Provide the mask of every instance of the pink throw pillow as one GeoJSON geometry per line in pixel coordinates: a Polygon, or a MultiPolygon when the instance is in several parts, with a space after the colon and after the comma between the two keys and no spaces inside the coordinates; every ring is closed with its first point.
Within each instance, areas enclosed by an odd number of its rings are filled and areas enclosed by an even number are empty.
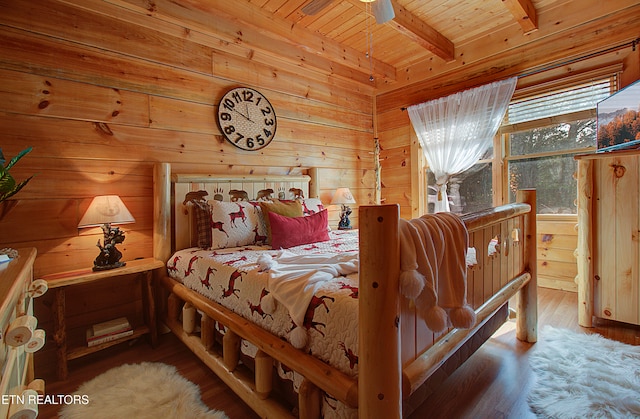
{"type": "Polygon", "coordinates": [[[274,249],[288,248],[300,245],[326,241],[330,239],[327,231],[328,219],[327,209],[309,216],[297,217],[288,217],[270,212],[268,215],[270,219],[272,237],[271,244],[274,249]]]}

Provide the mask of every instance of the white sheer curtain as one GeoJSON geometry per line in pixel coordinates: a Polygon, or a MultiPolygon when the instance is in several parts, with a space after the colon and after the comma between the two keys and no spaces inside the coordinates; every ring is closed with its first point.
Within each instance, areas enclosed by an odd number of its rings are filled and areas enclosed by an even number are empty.
{"type": "Polygon", "coordinates": [[[510,78],[434,100],[409,107],[408,112],[414,129],[420,142],[429,166],[435,176],[438,189],[438,198],[435,205],[435,212],[450,211],[446,190],[449,178],[466,170],[479,160],[490,146],[503,118],[516,86],[517,78],[510,78]]]}

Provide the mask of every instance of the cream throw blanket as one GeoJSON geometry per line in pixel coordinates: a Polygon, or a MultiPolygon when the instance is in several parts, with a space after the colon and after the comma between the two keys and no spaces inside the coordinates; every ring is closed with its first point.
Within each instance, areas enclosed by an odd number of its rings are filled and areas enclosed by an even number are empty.
{"type": "Polygon", "coordinates": [[[261,255],[257,262],[261,270],[269,272],[268,289],[270,294],[262,300],[261,306],[264,311],[272,313],[275,309],[275,300],[285,306],[296,326],[290,334],[289,339],[292,344],[299,349],[306,346],[307,338],[304,323],[305,316],[312,298],[316,291],[323,283],[341,275],[358,272],[358,255],[355,251],[337,254],[325,254],[297,255],[283,249],[277,256],[273,257],[267,254],[261,255]]]}
{"type": "Polygon", "coordinates": [[[463,222],[454,214],[443,212],[409,220],[400,219],[400,238],[401,266],[400,283],[401,291],[406,297],[414,300],[419,314],[425,321],[430,330],[440,333],[450,325],[459,328],[471,328],[475,323],[476,318],[474,310],[466,303],[466,293],[468,233],[463,222]]]}

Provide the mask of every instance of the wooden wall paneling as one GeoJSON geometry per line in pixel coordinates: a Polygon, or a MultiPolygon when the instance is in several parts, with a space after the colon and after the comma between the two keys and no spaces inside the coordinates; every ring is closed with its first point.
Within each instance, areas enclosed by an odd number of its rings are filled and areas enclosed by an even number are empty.
{"type": "Polygon", "coordinates": [[[183,132],[185,131],[211,135],[220,135],[220,131],[217,123],[217,107],[212,104],[206,104],[186,101],[178,99],[149,95],[149,127],[156,129],[183,132]]]}
{"type": "Polygon", "coordinates": [[[376,107],[377,112],[376,116],[379,133],[383,132],[392,131],[398,129],[404,130],[413,129],[410,123],[410,119],[407,111],[399,107],[388,109],[381,113],[376,107]]]}
{"type": "Polygon", "coordinates": [[[334,103],[338,106],[355,109],[364,112],[371,110],[371,96],[357,91],[346,91],[342,88],[333,86],[329,83],[316,81],[305,77],[298,72],[293,73],[251,61],[220,51],[216,51],[213,58],[213,72],[216,76],[236,80],[253,85],[260,86],[264,89],[284,89],[283,83],[286,83],[286,89],[293,95],[323,102],[334,103]]]}
{"type": "Polygon", "coordinates": [[[577,273],[577,263],[574,255],[577,247],[577,217],[572,215],[545,215],[538,215],[537,227],[538,281],[539,286],[561,289],[576,292],[577,284],[575,280],[577,273]]]}
{"type": "MultiPolygon", "coordinates": [[[[88,198],[84,200],[72,199],[61,199],[53,198],[48,200],[19,200],[17,207],[7,215],[6,222],[0,223],[0,236],[14,242],[36,242],[40,240],[49,240],[62,237],[74,238],[80,236],[90,236],[101,237],[103,233],[99,227],[78,229],[77,224],[89,205],[92,198],[88,198]],[[19,222],[24,216],[31,221],[27,227],[19,222]]],[[[143,231],[152,229],[150,216],[153,209],[149,202],[151,196],[130,198],[123,196],[123,201],[136,220],[133,224],[122,225],[122,229],[129,231],[143,231]]],[[[96,192],[97,196],[103,192],[96,192]]]]}
{"type": "MultiPolygon", "coordinates": [[[[212,103],[210,92],[216,89],[215,79],[205,74],[189,71],[138,59],[107,51],[94,47],[50,38],[7,27],[1,27],[4,42],[0,46],[1,66],[4,68],[73,80],[86,83],[164,96],[176,97],[203,103],[212,103]]],[[[218,83],[218,89],[222,89],[222,83],[218,83]]]]}
{"type": "Polygon", "coordinates": [[[409,147],[411,143],[412,136],[416,136],[415,135],[412,125],[405,125],[384,130],[385,131],[379,130],[378,135],[379,138],[383,144],[382,149],[397,149],[409,147]]]}
{"type": "Polygon", "coordinates": [[[47,36],[93,46],[99,48],[150,61],[157,62],[206,74],[211,74],[211,48],[193,42],[185,37],[172,36],[106,15],[71,6],[55,0],[43,0],[36,5],[26,0],[16,0],[11,2],[11,8],[4,7],[0,8],[0,21],[11,26],[47,36]],[[170,49],[173,54],[165,54],[170,49]]]}
{"type": "Polygon", "coordinates": [[[373,156],[367,153],[355,154],[330,152],[329,146],[307,144],[303,147],[286,141],[284,136],[279,137],[263,152],[258,153],[242,152],[225,140],[218,138],[216,146],[210,135],[182,131],[178,137],[174,131],[154,130],[122,125],[103,125],[89,122],[18,116],[0,113],[0,123],[10,128],[7,137],[10,145],[13,134],[19,136],[20,144],[24,144],[24,138],[32,138],[37,146],[37,155],[45,156],[84,159],[87,155],[96,158],[115,160],[119,159],[144,161],[150,158],[157,161],[178,161],[199,163],[204,160],[212,164],[233,165],[271,166],[275,160],[281,165],[291,167],[301,166],[306,167],[373,167],[373,156]],[[69,136],[68,132],[74,132],[74,136],[69,136]]]}
{"type": "MultiPolygon", "coordinates": [[[[21,180],[31,175],[36,175],[28,185],[15,198],[22,202],[39,199],[82,199],[101,194],[118,194],[126,197],[147,196],[152,196],[151,185],[151,164],[138,161],[104,160],[84,158],[79,160],[56,156],[47,156],[40,146],[36,145],[33,150],[10,170],[15,178],[21,180]]],[[[17,144],[13,142],[13,136],[5,136],[2,146],[5,156],[12,156],[33,142],[22,139],[17,144]]],[[[42,138],[26,136],[27,139],[38,143],[46,141],[47,137],[42,138]]],[[[53,140],[65,141],[61,137],[53,140]]],[[[5,127],[12,126],[8,122],[5,127]]]]}
{"type": "MultiPolygon", "coordinates": [[[[147,3],[143,0],[112,0],[113,3],[126,7],[143,11],[161,19],[176,23],[187,22],[196,29],[205,32],[214,28],[217,34],[228,42],[242,43],[257,49],[270,52],[281,58],[297,64],[303,63],[326,72],[353,79],[365,84],[369,84],[369,63],[364,54],[358,52],[317,36],[312,31],[299,28],[284,20],[256,8],[247,2],[231,4],[223,0],[210,1],[202,5],[178,5],[166,0],[155,0],[153,9],[149,10],[147,3]],[[268,36],[259,28],[268,26],[274,36],[268,36]],[[251,16],[251,23],[242,19],[251,16]],[[298,47],[301,45],[307,46],[307,48],[298,47]],[[310,51],[317,51],[321,53],[314,53],[310,51]]],[[[374,72],[382,77],[395,78],[395,71],[392,67],[374,59],[374,72]]]]}
{"type": "Polygon", "coordinates": [[[0,69],[0,77],[3,81],[3,88],[0,92],[0,110],[15,113],[63,118],[89,120],[101,122],[113,122],[130,125],[149,126],[149,111],[148,96],[143,94],[88,84],[75,82],[56,78],[0,69]]]}
{"type": "MultiPolygon", "coordinates": [[[[34,242],[26,242],[36,246],[43,251],[43,255],[38,258],[35,273],[39,276],[70,270],[93,266],[93,262],[99,252],[96,243],[99,236],[86,236],[77,238],[61,238],[50,240],[41,240],[34,242]]],[[[123,254],[123,261],[146,257],[153,251],[152,230],[142,231],[128,230],[124,228],[126,240],[119,248],[123,254]]],[[[16,247],[15,243],[7,242],[8,246],[16,247]]]]}
{"type": "MultiPolygon", "coordinates": [[[[300,69],[304,69],[308,77],[322,81],[330,80],[332,84],[346,90],[354,90],[353,80],[344,77],[336,78],[334,70],[326,59],[318,61],[311,56],[311,60],[305,60],[307,54],[303,52],[292,58],[279,55],[279,48],[274,48],[274,44],[266,43],[270,50],[262,50],[238,37],[238,28],[226,30],[230,23],[222,21],[217,14],[195,13],[191,12],[179,19],[163,13],[157,9],[149,10],[147,4],[142,2],[137,6],[132,2],[116,1],[114,5],[109,2],[98,0],[63,0],[67,3],[73,3],[75,7],[83,8],[128,22],[179,38],[187,38],[192,42],[231,54],[278,69],[284,69],[292,73],[298,73],[300,69]]],[[[368,82],[359,84],[355,90],[373,92],[373,86],[368,82]]],[[[359,80],[364,78],[362,72],[351,70],[359,80]]]]}

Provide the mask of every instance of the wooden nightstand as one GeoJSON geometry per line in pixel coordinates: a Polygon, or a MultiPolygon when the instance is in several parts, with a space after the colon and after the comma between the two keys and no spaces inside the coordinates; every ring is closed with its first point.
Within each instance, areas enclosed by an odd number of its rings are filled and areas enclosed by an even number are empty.
{"type": "Polygon", "coordinates": [[[49,289],[54,293],[53,312],[54,333],[53,338],[57,346],[58,372],[58,378],[62,380],[68,376],[68,361],[87,355],[125,341],[137,338],[145,334],[149,334],[151,345],[155,346],[158,337],[156,319],[155,306],[152,282],[153,271],[164,267],[164,262],[150,258],[130,261],[123,267],[110,270],[93,272],[90,268],[49,275],[42,278],[48,282],[49,289]],[[93,283],[112,278],[128,275],[132,275],[137,273],[141,280],[143,309],[145,324],[134,329],[133,335],[90,347],[77,345],[73,347],[68,347],[66,322],[65,317],[65,291],[68,287],[93,283]]]}

